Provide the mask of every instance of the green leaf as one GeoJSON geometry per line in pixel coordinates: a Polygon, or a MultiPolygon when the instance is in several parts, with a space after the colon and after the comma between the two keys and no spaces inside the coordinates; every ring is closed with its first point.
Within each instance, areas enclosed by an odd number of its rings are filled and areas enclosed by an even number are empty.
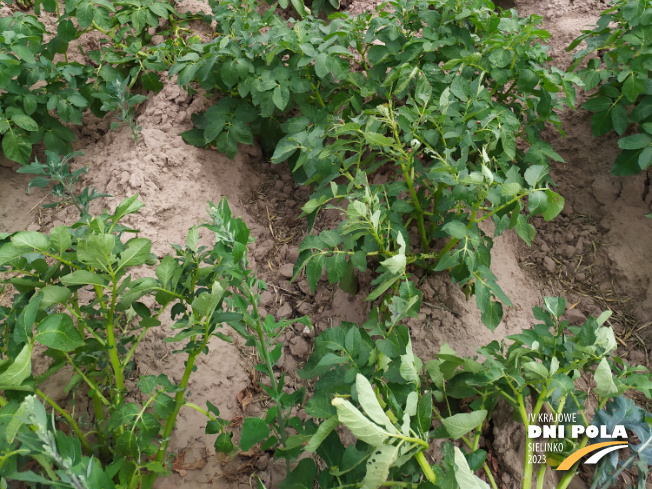
{"type": "Polygon", "coordinates": [[[565,299],[557,297],[549,296],[544,296],[544,303],[545,307],[555,318],[560,318],[565,311],[567,303],[565,299]]]}
{"type": "Polygon", "coordinates": [[[393,146],[395,144],[395,140],[391,138],[382,135],[374,132],[365,132],[364,134],[366,142],[372,146],[389,147],[393,146]]]}
{"type": "Polygon", "coordinates": [[[652,147],[646,147],[640,154],[638,158],[638,163],[641,170],[644,170],[652,164],[652,147]]]}
{"type": "Polygon", "coordinates": [[[211,293],[205,292],[201,293],[192,303],[192,308],[199,317],[208,317],[210,318],[224,296],[225,290],[219,282],[215,281],[212,287],[211,293]]]}
{"type": "Polygon", "coordinates": [[[127,249],[122,252],[119,259],[118,264],[115,271],[117,271],[124,267],[140,266],[146,262],[149,257],[151,250],[151,240],[144,238],[135,238],[130,240],[126,243],[127,249]]]}
{"type": "Polygon", "coordinates": [[[461,239],[465,238],[468,234],[468,228],[460,221],[451,221],[443,226],[442,230],[450,236],[457,239],[461,239]]]}
{"type": "Polygon", "coordinates": [[[601,397],[609,397],[618,393],[618,389],[613,380],[613,376],[608,362],[606,358],[602,358],[594,374],[594,379],[596,383],[595,392],[601,397]]]}
{"type": "Polygon", "coordinates": [[[591,119],[592,136],[597,137],[603,135],[607,133],[613,128],[613,124],[612,117],[610,114],[611,111],[606,110],[608,111],[596,112],[591,119]]]}
{"type": "Polygon", "coordinates": [[[430,429],[432,421],[432,396],[430,391],[422,396],[419,400],[418,404],[417,413],[418,424],[420,429],[422,433],[427,433],[430,429]]]}
{"type": "Polygon", "coordinates": [[[460,438],[480,426],[483,422],[488,414],[486,410],[480,410],[469,413],[459,413],[450,417],[442,419],[442,423],[451,437],[455,440],[460,438]]]}
{"type": "Polygon", "coordinates": [[[18,247],[31,248],[44,252],[48,250],[50,246],[50,239],[44,234],[34,231],[23,231],[25,232],[20,232],[14,235],[11,240],[14,245],[18,247]]]}
{"type": "Polygon", "coordinates": [[[359,402],[362,408],[368,417],[377,424],[385,427],[388,432],[393,433],[398,433],[398,430],[394,426],[383,410],[378,401],[371,385],[367,378],[358,373],[356,376],[356,388],[359,402]]]}
{"type": "MultiPolygon", "coordinates": [[[[285,480],[279,482],[278,489],[312,489],[315,484],[315,480],[317,472],[317,468],[315,462],[310,458],[304,458],[298,462],[297,466],[288,474],[285,480]]],[[[265,489],[261,482],[258,486],[259,489],[265,489]]]]}
{"type": "Polygon", "coordinates": [[[18,112],[12,115],[11,120],[19,127],[27,131],[32,132],[38,131],[38,125],[34,119],[23,113],[18,112]]]}
{"type": "Polygon", "coordinates": [[[637,150],[623,150],[618,156],[614,162],[612,170],[612,174],[619,176],[625,176],[634,175],[640,172],[639,159],[641,151],[637,150]]]}
{"type": "Polygon", "coordinates": [[[582,105],[583,109],[593,112],[598,112],[605,111],[609,109],[613,103],[613,101],[611,98],[604,96],[600,96],[589,100],[582,105]]]}
{"type": "Polygon", "coordinates": [[[233,450],[234,446],[232,440],[232,433],[221,433],[216,439],[214,444],[215,450],[219,453],[229,453],[233,450]]]}
{"type": "Polygon", "coordinates": [[[627,107],[622,103],[618,103],[611,112],[612,124],[615,131],[620,135],[624,133],[627,127],[628,118],[628,114],[627,107]]]}
{"type": "Polygon", "coordinates": [[[17,246],[12,243],[8,243],[0,247],[0,265],[3,265],[31,250],[21,246],[17,246]]]}
{"type": "Polygon", "coordinates": [[[67,314],[57,313],[46,317],[37,327],[38,333],[34,339],[39,343],[54,349],[66,352],[72,351],[79,347],[84,345],[84,342],[74,325],[72,319],[67,314]]]}
{"type": "Polygon", "coordinates": [[[143,88],[152,92],[157,93],[162,90],[164,86],[160,79],[159,75],[154,72],[146,72],[141,75],[141,80],[143,88]]]}
{"type": "Polygon", "coordinates": [[[43,296],[41,300],[41,308],[45,309],[55,304],[61,304],[66,302],[72,296],[72,292],[66,287],[49,285],[42,289],[43,296]]]}
{"type": "Polygon", "coordinates": [[[528,246],[531,246],[532,240],[536,234],[536,230],[534,226],[527,222],[527,218],[523,215],[519,213],[516,222],[515,229],[519,237],[525,241],[528,246]]]}
{"type": "Polygon", "coordinates": [[[463,453],[458,447],[454,447],[454,468],[455,480],[460,488],[469,489],[489,489],[490,486],[485,482],[473,474],[463,453]]]}
{"type": "Polygon", "coordinates": [[[357,277],[355,273],[355,268],[351,259],[347,264],[346,270],[339,283],[339,286],[341,290],[352,295],[356,295],[359,291],[359,283],[357,277]]]}
{"type": "Polygon", "coordinates": [[[303,0],[291,0],[291,2],[294,8],[301,18],[305,17],[305,16],[310,14],[310,10],[309,9],[305,7],[303,0]]]}
{"type": "Polygon", "coordinates": [[[515,136],[514,132],[510,130],[505,130],[501,135],[501,140],[503,148],[505,154],[510,160],[514,160],[516,156],[516,143],[515,136]]]}
{"type": "Polygon", "coordinates": [[[430,101],[432,94],[432,87],[430,83],[425,76],[421,76],[418,81],[416,87],[415,94],[415,98],[420,101],[422,105],[426,105],[430,101]]]}
{"type": "Polygon", "coordinates": [[[347,271],[348,263],[347,265],[346,256],[342,253],[337,253],[326,258],[326,269],[329,281],[331,284],[339,282],[347,271]]]}
{"type": "Polygon", "coordinates": [[[382,486],[386,481],[391,467],[397,459],[399,449],[399,445],[382,445],[375,447],[367,462],[366,470],[366,474],[362,484],[361,489],[376,489],[382,486]]]}
{"type": "Polygon", "coordinates": [[[652,140],[652,136],[645,133],[639,133],[619,139],[618,145],[621,149],[634,150],[649,147],[652,140]]]}
{"type": "Polygon", "coordinates": [[[102,287],[106,287],[110,281],[101,275],[84,270],[78,270],[62,277],[61,278],[61,283],[67,286],[86,285],[96,285],[102,287]]]}
{"type": "Polygon", "coordinates": [[[317,255],[306,265],[306,276],[307,280],[312,292],[314,293],[316,289],[317,283],[321,277],[323,270],[323,255],[317,255]]]}
{"type": "Polygon", "coordinates": [[[270,435],[270,430],[267,424],[263,418],[253,418],[249,417],[245,419],[243,423],[240,441],[240,446],[241,450],[246,452],[252,448],[256,443],[264,441],[270,435]]]}
{"type": "Polygon", "coordinates": [[[108,234],[95,234],[88,237],[87,241],[82,241],[78,242],[77,257],[83,263],[103,270],[108,271],[111,264],[116,260],[112,253],[115,245],[115,236],[108,234]]]}
{"type": "Polygon", "coordinates": [[[64,43],[68,43],[76,38],[77,31],[74,25],[70,19],[61,19],[57,28],[57,33],[60,39],[64,43]]]}
{"type": "Polygon", "coordinates": [[[182,138],[187,144],[198,147],[202,147],[208,144],[204,136],[204,130],[196,128],[194,128],[180,134],[182,138]]]}
{"type": "Polygon", "coordinates": [[[276,106],[279,110],[283,110],[287,107],[290,97],[289,89],[285,86],[278,85],[274,90],[272,96],[272,100],[276,106]]]}
{"type": "Polygon", "coordinates": [[[25,45],[19,44],[11,44],[11,48],[16,55],[22,60],[33,65],[36,61],[34,55],[30,49],[30,48],[25,45]]]}
{"type": "Polygon", "coordinates": [[[548,169],[542,165],[533,165],[528,168],[525,172],[524,177],[526,181],[531,187],[535,187],[537,183],[541,181],[548,173],[548,169]]]}
{"type": "Polygon", "coordinates": [[[339,421],[349,429],[355,437],[375,447],[383,446],[385,442],[389,437],[389,433],[379,427],[368,419],[356,408],[348,401],[342,398],[337,397],[332,400],[331,404],[336,408],[339,421]]]}
{"type": "Polygon", "coordinates": [[[119,204],[116,209],[114,213],[115,221],[117,221],[126,215],[134,213],[144,206],[144,203],[138,200],[138,194],[134,194],[134,195],[126,199],[119,204]]]}
{"type": "Polygon", "coordinates": [[[547,205],[546,209],[542,213],[542,215],[547,222],[553,219],[558,216],[563,209],[565,204],[564,198],[560,195],[546,188],[545,192],[547,199],[547,205]]]}
{"type": "Polygon", "coordinates": [[[50,246],[56,250],[59,254],[63,254],[72,245],[72,239],[69,228],[65,226],[56,226],[50,233],[50,246]]]}
{"type": "Polygon", "coordinates": [[[2,138],[2,149],[6,157],[11,160],[20,163],[24,165],[28,164],[32,151],[32,144],[29,137],[25,131],[19,129],[15,129],[4,134],[2,138]]]}
{"type": "Polygon", "coordinates": [[[13,362],[0,376],[0,390],[7,389],[20,386],[31,374],[31,356],[33,347],[32,342],[24,345],[20,352],[16,357],[13,362]]]}
{"type": "Polygon", "coordinates": [[[327,53],[320,53],[315,59],[315,65],[314,63],[315,71],[316,75],[320,78],[325,78],[330,75],[331,67],[331,61],[327,53]]]}
{"type": "Polygon", "coordinates": [[[286,137],[280,140],[276,147],[271,160],[274,163],[278,163],[282,162],[286,160],[301,146],[298,142],[293,140],[286,136],[286,137]]]}
{"type": "Polygon", "coordinates": [[[528,370],[545,379],[550,375],[551,375],[548,369],[542,364],[538,362],[533,361],[523,363],[523,367],[528,370]]]}
{"type": "Polygon", "coordinates": [[[339,425],[339,421],[337,417],[333,416],[320,423],[318,429],[311,438],[309,442],[304,449],[306,452],[313,453],[318,449],[321,444],[332,431],[339,425]]]}
{"type": "Polygon", "coordinates": [[[481,319],[484,325],[488,327],[492,332],[499,325],[502,320],[503,312],[503,308],[500,302],[493,301],[489,301],[489,306],[482,310],[481,319]]]}

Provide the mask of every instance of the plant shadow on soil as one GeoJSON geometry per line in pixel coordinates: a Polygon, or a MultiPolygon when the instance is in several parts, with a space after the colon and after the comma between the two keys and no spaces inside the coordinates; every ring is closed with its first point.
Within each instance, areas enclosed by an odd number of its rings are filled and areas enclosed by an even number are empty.
{"type": "MultiPolygon", "coordinates": [[[[570,306],[565,317],[576,325],[610,307],[622,357],[634,364],[649,365],[652,329],[652,221],[644,216],[651,211],[650,171],[634,177],[614,177],[609,172],[618,150],[615,137],[590,138],[590,114],[580,109],[562,114],[566,139],[550,132],[549,141],[566,162],[553,166],[552,175],[567,203],[562,215],[551,222],[536,222],[538,234],[530,249],[509,232],[494,241],[492,268],[501,285],[514,304],[493,334],[483,326],[474,300],[466,301],[463,293],[445,277],[416,275],[425,299],[418,319],[409,320],[416,355],[429,360],[445,342],[462,354],[472,355],[476,347],[528,327],[535,321],[530,310],[546,295],[564,295],[570,306]]],[[[146,207],[126,222],[152,240],[154,253],[169,252],[169,243],[183,243],[189,227],[205,218],[206,202],[227,198],[235,214],[243,217],[257,239],[249,250],[259,274],[270,286],[262,298],[265,311],[279,318],[307,315],[313,320],[313,332],[300,325],[285,332],[282,366],[288,373],[288,389],[300,386],[296,372],[311,353],[311,336],[341,321],[362,322],[369,306],[363,301],[370,284],[362,283],[359,295],[351,296],[322,280],[316,294],[312,295],[305,280],[290,282],[298,245],[307,230],[305,220],[297,218],[310,190],[296,186],[286,165],[270,165],[257,147],[243,147],[233,161],[215,151],[187,146],[178,134],[191,127],[190,114],[204,110],[211,104],[200,93],[192,96],[178,87],[173,77],[161,92],[150,97],[139,109],[137,123],[144,128],[136,144],[128,127],[108,132],[109,121],[86,116],[75,147],[85,153],[76,163],[90,167],[83,184],[115,196],[92,204],[94,213],[138,191],[146,207]]],[[[180,414],[170,450],[179,454],[171,477],[158,483],[158,488],[197,487],[212,483],[227,489],[251,487],[250,475],[257,472],[268,487],[276,487],[285,468],[255,448],[229,462],[215,454],[210,437],[204,435],[205,418],[191,410],[180,414]]],[[[261,414],[266,402],[256,383],[253,353],[236,340],[232,345],[215,340],[190,384],[191,400],[199,405],[211,400],[236,425],[246,416],[261,414]]],[[[17,165],[0,158],[0,231],[33,230],[48,231],[55,226],[75,222],[75,208],[41,209],[48,200],[41,191],[24,192],[31,176],[16,174],[17,165]]],[[[551,54],[561,68],[571,59],[564,49],[581,31],[596,21],[603,4],[590,0],[517,1],[519,14],[540,14],[551,36],[551,54]]],[[[512,488],[517,482],[524,434],[508,416],[494,420],[493,431],[484,443],[499,470],[499,485],[512,488]]],[[[184,365],[172,354],[173,347],[162,341],[170,331],[162,326],[140,349],[134,376],[163,371],[177,380],[184,365]]],[[[360,0],[348,6],[352,14],[375,8],[377,0],[360,0]]],[[[328,211],[319,217],[318,228],[336,225],[339,216],[328,211]]],[[[183,1],[183,10],[208,10],[208,5],[197,0],[183,1]]],[[[586,97],[580,93],[578,104],[586,97]]]]}

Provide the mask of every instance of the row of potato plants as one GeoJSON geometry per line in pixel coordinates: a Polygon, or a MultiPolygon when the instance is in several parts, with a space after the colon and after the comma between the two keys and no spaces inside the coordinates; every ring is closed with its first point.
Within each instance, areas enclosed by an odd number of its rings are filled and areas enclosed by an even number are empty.
{"type": "Polygon", "coordinates": [[[437,272],[448,270],[452,279],[475,297],[484,323],[492,330],[502,321],[503,304],[512,305],[490,270],[491,239],[512,228],[529,245],[536,231],[528,219],[537,214],[550,221],[563,209],[564,199],[551,189],[548,159],[562,160],[539,135],[547,122],[561,128],[556,109],[574,104],[577,76],[544,66],[550,60],[541,42],[549,37],[536,16],[521,18],[513,11],[497,14],[490,1],[396,0],[376,12],[352,16],[332,14],[327,22],[309,16],[287,23],[271,8],[259,14],[255,0],[215,2],[214,7],[218,35],[209,43],[197,43],[169,69],[182,86],[195,81],[204,89],[221,95],[220,100],[205,112],[192,117],[196,127],[182,135],[188,143],[200,146],[212,145],[232,157],[240,144],[251,144],[259,134],[274,163],[288,161],[298,183],[313,185],[314,193],[303,209],[311,228],[319,211],[328,208],[338,209],[342,217],[339,227],[306,237],[301,246],[294,276],[305,271],[312,290],[325,269],[331,283],[339,283],[347,291],[357,290],[356,271],[365,272],[370,263],[377,275],[370,301],[390,290],[396,291],[412,265],[437,272]],[[479,225],[484,220],[494,221],[494,231],[479,225]]]}
{"type": "MultiPolygon", "coordinates": [[[[644,486],[652,458],[652,416],[622,395],[633,389],[652,399],[651,374],[642,367],[632,367],[613,354],[617,345],[608,312],[575,328],[560,318],[567,308],[564,299],[545,297],[544,307],[533,309],[538,325],[477,350],[481,357],[461,357],[446,344],[426,364],[413,353],[407,319],[418,317],[422,298],[410,280],[402,283],[398,294],[384,299],[362,325],[347,323],[326,330],[315,338],[313,354],[298,374],[305,380],[317,379],[313,395],[307,402],[305,386],[292,392],[284,388],[284,374],[274,375],[284,347],[278,336],[295,322],[311,327],[307,317],[278,321],[260,315],[260,293],[266,286],[248,266],[247,247],[253,241],[243,220],[233,217],[226,201],[208,207],[209,222],[189,230],[185,246],[172,245],[173,254],[153,256],[149,238],[128,236],[136,231],[121,224],[122,217],[137,212],[142,205],[135,195],[99,217],[84,216],[73,227],[58,226],[48,234],[29,231],[0,235],[0,271],[6,272],[2,283],[15,289],[11,304],[0,308],[0,487],[21,482],[30,487],[91,488],[147,488],[170,471],[169,441],[180,409],[192,409],[207,417],[206,434],[214,436],[215,449],[233,456],[256,445],[287,461],[288,474],[278,487],[357,487],[480,488],[498,485],[480,442],[496,411],[509,407],[526,429],[540,413],[575,413],[583,427],[624,425],[639,441],[630,443],[631,455],[622,463],[613,455],[604,459],[595,472],[595,487],[610,487],[624,469],[635,467],[644,486]],[[259,417],[245,417],[238,437],[213,403],[200,406],[191,401],[188,386],[200,356],[209,353],[210,339],[234,340],[222,327],[227,323],[260,357],[261,387],[270,397],[270,407],[259,417]],[[164,373],[141,375],[135,367],[140,343],[151,340],[149,331],[171,323],[172,334],[163,341],[180,345],[173,353],[184,357],[184,373],[177,384],[164,373]],[[67,382],[64,391],[73,401],[57,402],[62,397],[46,388],[53,374],[67,382]],[[432,462],[430,448],[436,439],[445,439],[441,459],[432,462]],[[33,360],[45,356],[50,360],[47,370],[37,375],[32,368],[33,360]],[[213,232],[210,246],[198,245],[201,230],[213,232]],[[355,444],[343,442],[341,424],[357,438],[355,444]],[[92,416],[76,415],[87,402],[92,416]]],[[[563,452],[547,453],[551,466],[590,441],[586,436],[575,440],[566,435],[563,452]]],[[[534,471],[532,441],[527,437],[522,488],[532,487],[534,471]]],[[[556,487],[565,489],[577,473],[577,466],[565,473],[556,487]]],[[[542,487],[548,464],[536,467],[536,487],[542,487]]]]}

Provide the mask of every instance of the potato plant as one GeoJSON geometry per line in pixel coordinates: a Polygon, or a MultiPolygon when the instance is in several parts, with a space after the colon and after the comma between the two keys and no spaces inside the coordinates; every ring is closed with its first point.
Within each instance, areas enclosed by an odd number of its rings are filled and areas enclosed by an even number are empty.
{"type": "MultiPolygon", "coordinates": [[[[615,453],[603,460],[596,470],[594,487],[610,487],[619,473],[635,464],[639,474],[639,487],[643,487],[652,461],[652,416],[622,394],[635,389],[652,398],[651,374],[643,367],[631,367],[612,354],[617,345],[612,328],[604,325],[611,313],[603,313],[598,319],[590,318],[580,327],[573,327],[559,318],[567,306],[563,298],[545,297],[544,308],[535,308],[534,315],[541,323],[499,342],[495,341],[479,349],[480,358],[461,357],[446,344],[434,359],[424,363],[412,351],[410,331],[400,323],[407,316],[416,316],[417,297],[408,293],[404,298],[395,296],[384,314],[377,309],[363,326],[344,323],[321,334],[315,341],[315,351],[300,374],[304,378],[318,378],[313,398],[306,404],[306,413],[323,420],[305,450],[319,454],[328,466],[315,477],[321,487],[351,487],[376,488],[387,485],[425,489],[455,487],[498,488],[492,470],[485,461],[487,454],[479,445],[483,429],[497,409],[506,409],[497,402],[506,402],[525,429],[542,413],[576,413],[580,426],[622,424],[637,435],[639,443],[630,442],[631,456],[621,465],[615,453]],[[434,439],[450,440],[442,447],[442,459],[431,466],[423,455],[434,439]],[[335,427],[345,425],[359,442],[345,447],[335,427]],[[596,380],[597,407],[591,404],[583,377],[596,380]],[[482,474],[489,484],[477,476],[482,474]]],[[[535,468],[533,461],[533,439],[527,438],[521,488],[542,487],[548,466],[556,467],[568,454],[590,443],[587,435],[573,440],[568,429],[563,452],[547,453],[548,462],[535,468]]],[[[566,489],[577,473],[578,464],[565,471],[557,487],[566,489]]],[[[303,487],[311,487],[313,481],[306,481],[303,487]]]]}
{"type": "Polygon", "coordinates": [[[652,163],[652,85],[649,75],[652,59],[650,51],[651,41],[648,35],[652,24],[652,2],[645,0],[617,0],[604,10],[594,29],[585,31],[570,44],[569,51],[584,43],[584,47],[573,55],[574,62],[570,69],[575,69],[584,82],[586,90],[597,89],[582,107],[594,113],[591,120],[592,133],[595,138],[613,131],[619,135],[618,147],[622,150],[614,162],[612,172],[620,176],[636,174],[647,169],[652,163]],[[578,69],[585,62],[585,67],[578,69]]]}
{"type": "MultiPolygon", "coordinates": [[[[288,416],[290,409],[304,399],[305,389],[288,394],[283,391],[284,378],[275,379],[273,369],[283,348],[276,338],[291,321],[275,322],[272,316],[262,317],[258,314],[259,291],[266,287],[247,266],[248,229],[241,219],[232,218],[227,202],[209,206],[210,223],[203,226],[214,232],[214,247],[198,246],[198,227],[190,229],[185,247],[174,245],[175,253],[159,258],[151,254],[151,242],[145,238],[125,238],[135,231],[119,223],[124,216],[136,212],[143,204],[134,196],[122,202],[113,213],[92,218],[86,214],[74,227],[57,226],[47,235],[36,232],[22,232],[2,236],[4,243],[0,248],[0,266],[6,273],[2,281],[16,290],[11,306],[0,307],[0,392],[0,478],[65,487],[151,487],[156,478],[168,472],[168,445],[180,408],[191,408],[208,417],[205,433],[216,436],[215,450],[228,453],[236,449],[226,428],[230,423],[219,418],[219,409],[209,401],[204,409],[188,400],[187,386],[199,356],[210,353],[208,343],[212,337],[233,341],[219,329],[226,322],[256,348],[264,362],[256,368],[267,375],[269,385],[262,385],[272,399],[272,407],[263,418],[245,418],[240,443],[244,451],[262,440],[288,458],[296,457],[300,451],[287,430],[300,428],[300,441],[314,432],[314,425],[308,425],[305,433],[299,418],[288,416]],[[139,345],[153,328],[159,328],[169,313],[173,334],[164,341],[180,345],[173,353],[185,356],[184,371],[180,383],[173,383],[165,374],[138,375],[134,370],[139,345]],[[89,398],[94,418],[84,422],[45,393],[41,386],[65,367],[71,367],[65,392],[89,398]],[[32,358],[43,353],[50,361],[47,371],[37,376],[32,373],[32,358]],[[135,279],[132,274],[147,264],[154,272],[135,279]],[[141,392],[133,402],[134,392],[127,389],[130,383],[141,392]],[[52,409],[52,421],[45,413],[43,402],[52,409]],[[37,461],[39,470],[30,465],[30,459],[37,461]]],[[[296,320],[310,326],[307,319],[296,320]]]]}

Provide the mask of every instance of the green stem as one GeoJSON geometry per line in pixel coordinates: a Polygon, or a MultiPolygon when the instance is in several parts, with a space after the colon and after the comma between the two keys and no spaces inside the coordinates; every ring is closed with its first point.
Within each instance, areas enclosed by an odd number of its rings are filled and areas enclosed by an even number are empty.
{"type": "Polygon", "coordinates": [[[492,488],[493,489],[498,489],[498,487],[494,477],[487,463],[486,462],[483,464],[483,468],[486,474],[492,488]]]}
{"type": "MultiPolygon", "coordinates": [[[[247,288],[247,293],[249,302],[252,306],[252,316],[255,322],[254,326],[258,337],[259,345],[256,345],[259,353],[263,356],[272,391],[278,396],[278,385],[274,375],[273,364],[265,341],[265,337],[260,316],[258,311],[256,298],[251,290],[247,288]]],[[[285,430],[286,426],[282,407],[278,405],[277,413],[278,421],[278,425],[281,429],[278,432],[281,446],[285,445],[287,438],[287,434],[285,430]]],[[[287,464],[289,464],[289,459],[286,459],[287,464]]]]}
{"type": "Polygon", "coordinates": [[[106,406],[110,406],[110,402],[100,393],[100,390],[96,383],[87,377],[82,371],[74,362],[72,358],[67,353],[63,352],[65,358],[79,376],[86,382],[89,387],[95,391],[102,401],[106,406]]]}
{"type": "Polygon", "coordinates": [[[631,465],[635,458],[635,455],[631,455],[629,459],[626,460],[623,464],[610,478],[600,489],[608,489],[612,483],[616,481],[617,477],[631,465]]]}
{"type": "MultiPolygon", "coordinates": [[[[175,406],[173,411],[167,418],[162,437],[162,441],[158,451],[154,460],[158,462],[162,463],[166,455],[173,429],[176,423],[176,419],[181,408],[185,404],[184,399],[188,383],[198,356],[199,356],[206,346],[210,338],[209,331],[208,319],[207,317],[205,334],[200,346],[189,355],[179,389],[175,396],[175,406]]],[[[141,489],[151,489],[158,476],[156,472],[149,472],[142,480],[141,489]]]]}
{"type": "Polygon", "coordinates": [[[39,396],[46,402],[56,411],[67,420],[70,425],[75,432],[83,447],[86,453],[91,453],[91,448],[83,433],[76,422],[69,413],[62,408],[54,401],[42,391],[36,388],[35,393],[39,396]]]}
{"type": "Polygon", "coordinates": [[[107,321],[107,343],[109,356],[115,378],[115,383],[117,391],[117,404],[120,404],[125,390],[123,369],[118,354],[117,343],[115,337],[115,327],[114,323],[115,313],[115,309],[117,294],[117,283],[115,275],[112,272],[112,280],[113,282],[111,304],[107,321]]]}
{"type": "Polygon", "coordinates": [[[532,484],[532,477],[533,467],[532,463],[533,455],[533,445],[527,435],[529,428],[529,423],[523,397],[520,393],[517,392],[517,397],[519,412],[522,418],[525,427],[526,435],[526,444],[525,463],[522,481],[522,489],[530,489],[532,484]]]}
{"type": "Polygon", "coordinates": [[[415,457],[428,481],[434,484],[438,483],[437,482],[437,478],[435,474],[430,465],[425,458],[423,451],[416,453],[415,457]]]}
{"type": "Polygon", "coordinates": [[[536,488],[539,489],[543,489],[544,485],[545,478],[545,474],[547,467],[545,463],[541,465],[537,474],[537,483],[536,488]]]}
{"type": "Polygon", "coordinates": [[[429,244],[425,229],[424,218],[424,213],[419,200],[411,177],[408,168],[405,163],[401,162],[401,168],[409,190],[416,213],[417,223],[421,240],[422,248],[425,254],[429,252],[429,244]]]}

